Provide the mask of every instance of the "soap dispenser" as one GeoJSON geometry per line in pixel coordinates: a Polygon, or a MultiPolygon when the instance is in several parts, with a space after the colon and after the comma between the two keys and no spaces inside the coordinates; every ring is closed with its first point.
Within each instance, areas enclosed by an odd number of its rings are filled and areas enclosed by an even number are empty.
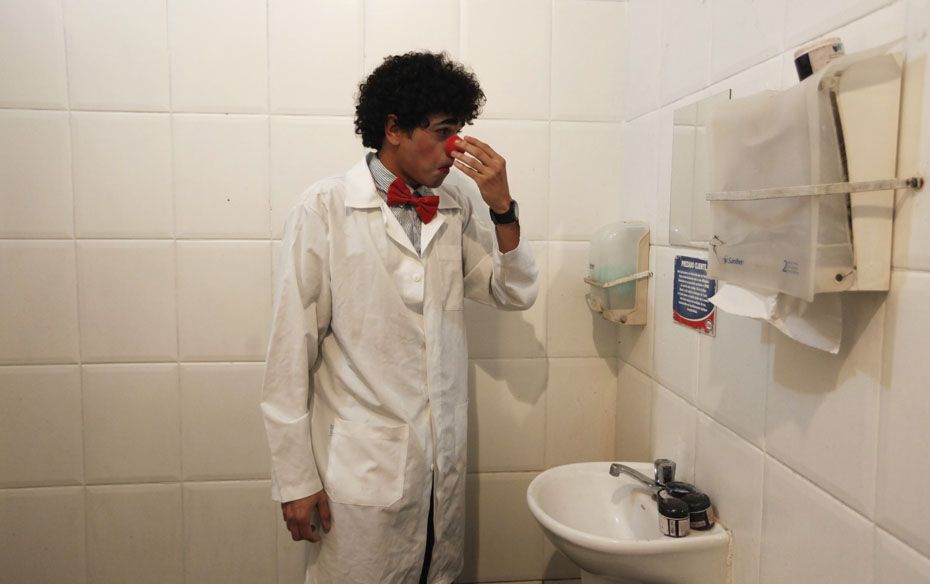
{"type": "Polygon", "coordinates": [[[589,307],[606,319],[623,324],[645,324],[646,295],[648,277],[652,274],[648,270],[649,238],[649,226],[641,222],[614,222],[600,228],[592,236],[589,253],[588,275],[584,281],[590,285],[587,300],[589,307]]]}

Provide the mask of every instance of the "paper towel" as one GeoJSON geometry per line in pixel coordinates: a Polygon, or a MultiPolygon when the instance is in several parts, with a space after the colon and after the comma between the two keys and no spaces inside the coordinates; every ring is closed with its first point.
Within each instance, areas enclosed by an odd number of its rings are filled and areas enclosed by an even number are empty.
{"type": "Polygon", "coordinates": [[[839,351],[842,334],[842,321],[841,302],[839,294],[820,293],[815,296],[812,303],[785,294],[719,282],[718,292],[708,300],[725,312],[767,321],[789,337],[806,345],[835,354],[839,351]]]}

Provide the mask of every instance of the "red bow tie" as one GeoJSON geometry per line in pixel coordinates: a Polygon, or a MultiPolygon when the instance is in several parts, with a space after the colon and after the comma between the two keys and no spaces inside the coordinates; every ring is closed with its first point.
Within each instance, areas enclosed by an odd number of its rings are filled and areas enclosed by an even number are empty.
{"type": "Polygon", "coordinates": [[[397,178],[391,184],[387,192],[387,203],[391,206],[398,206],[406,204],[413,205],[419,217],[423,223],[429,223],[435,216],[437,212],[439,201],[439,197],[434,195],[415,197],[401,178],[397,178]]]}

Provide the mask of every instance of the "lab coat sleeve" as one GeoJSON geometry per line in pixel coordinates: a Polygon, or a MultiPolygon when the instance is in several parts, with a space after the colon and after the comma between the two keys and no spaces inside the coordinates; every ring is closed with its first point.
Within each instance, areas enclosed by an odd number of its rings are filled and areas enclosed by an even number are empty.
{"type": "MultiPolygon", "coordinates": [[[[506,253],[499,252],[495,229],[489,218],[485,221],[476,216],[476,206],[468,199],[462,196],[464,217],[463,238],[464,295],[472,300],[506,310],[525,310],[533,305],[538,294],[538,271],[532,251],[528,243],[522,237],[516,248],[506,253]]],[[[481,203],[480,208],[487,212],[486,207],[481,203]]]]}
{"type": "Polygon", "coordinates": [[[328,329],[331,316],[331,302],[327,224],[321,215],[306,204],[300,204],[292,210],[285,227],[276,275],[271,329],[262,394],[261,407],[271,456],[272,476],[272,498],[278,501],[290,501],[316,493],[323,488],[311,445],[309,402],[313,388],[310,371],[318,359],[320,341],[328,329]]]}

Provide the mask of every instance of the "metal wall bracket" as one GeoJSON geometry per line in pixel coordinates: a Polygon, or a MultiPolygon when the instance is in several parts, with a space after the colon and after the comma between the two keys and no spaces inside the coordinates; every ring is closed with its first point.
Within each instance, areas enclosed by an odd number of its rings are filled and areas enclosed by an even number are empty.
{"type": "Polygon", "coordinates": [[[607,288],[618,285],[646,278],[651,277],[654,273],[651,271],[645,271],[605,282],[601,282],[588,277],[584,277],[584,281],[588,284],[602,288],[607,288]]]}
{"type": "Polygon", "coordinates": [[[761,189],[713,192],[706,195],[706,201],[747,201],[777,198],[784,198],[842,194],[862,192],[871,192],[898,189],[921,190],[925,184],[922,176],[915,176],[904,179],[891,179],[871,181],[829,183],[817,185],[805,185],[789,187],[777,187],[761,189]]]}

